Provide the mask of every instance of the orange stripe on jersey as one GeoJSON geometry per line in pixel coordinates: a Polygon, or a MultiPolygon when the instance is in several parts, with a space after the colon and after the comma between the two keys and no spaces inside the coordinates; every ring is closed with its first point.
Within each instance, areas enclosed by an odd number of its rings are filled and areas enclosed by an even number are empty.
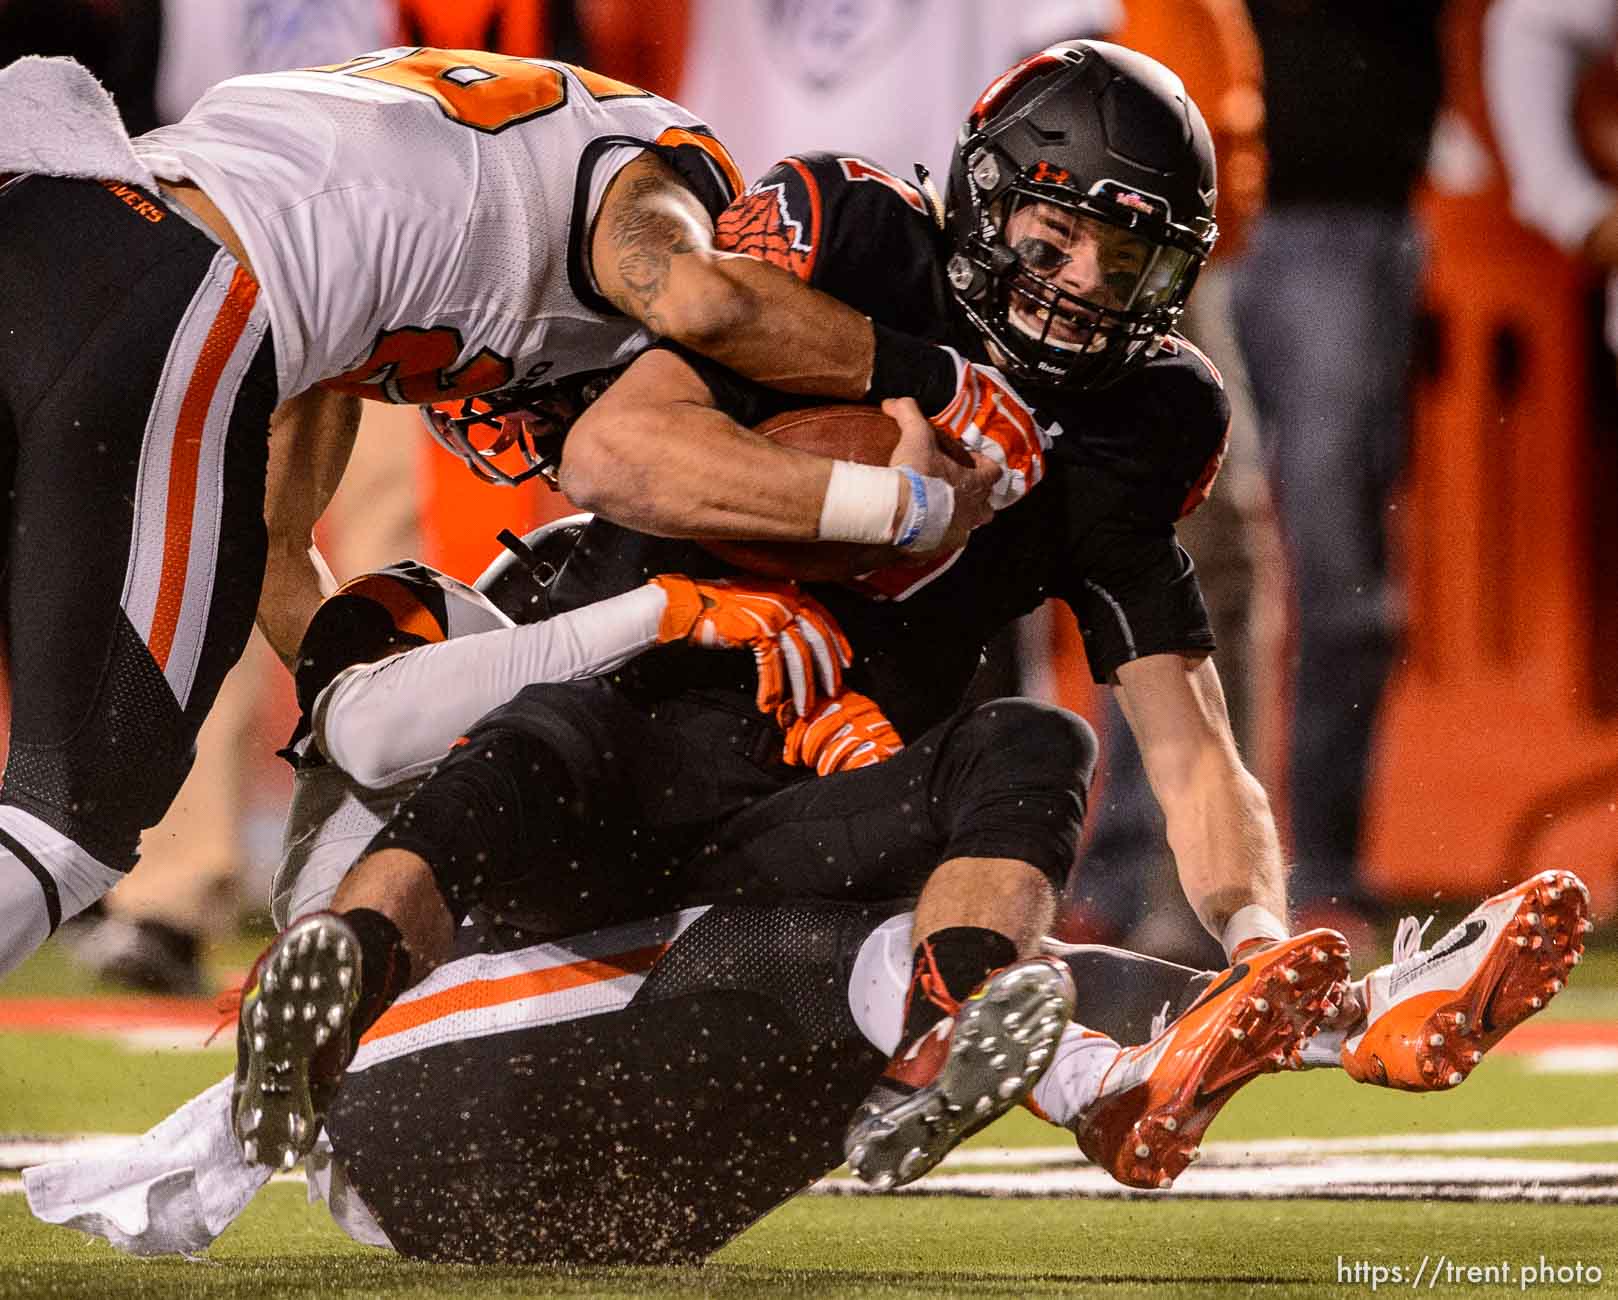
{"type": "Polygon", "coordinates": [[[446,631],[432,612],[405,582],[386,574],[366,574],[343,585],[334,595],[348,595],[362,597],[382,606],[389,614],[396,629],[400,632],[416,636],[429,643],[446,641],[446,631]]]}
{"type": "Polygon", "coordinates": [[[212,402],[224,369],[245,330],[258,293],[258,283],[243,268],[236,268],[224,300],[206,336],[182,400],[170,456],[162,568],[148,643],[149,651],[160,668],[166,668],[181,613],[187,577],[202,442],[212,402]]]}
{"type": "Polygon", "coordinates": [[[660,146],[673,147],[683,144],[691,145],[700,149],[712,158],[725,177],[730,187],[729,197],[733,199],[742,193],[745,186],[740,169],[722,143],[714,136],[677,127],[666,128],[657,138],[655,144],[660,146]]]}
{"type": "Polygon", "coordinates": [[[365,1045],[453,1015],[484,1009],[648,971],[667,950],[669,944],[658,944],[599,959],[589,959],[491,980],[472,980],[426,997],[395,1004],[361,1037],[365,1045]]]}

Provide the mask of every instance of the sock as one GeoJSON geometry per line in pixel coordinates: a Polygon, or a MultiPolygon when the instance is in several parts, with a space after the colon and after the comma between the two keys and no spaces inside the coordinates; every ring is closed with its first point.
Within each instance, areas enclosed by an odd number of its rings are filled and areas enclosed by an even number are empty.
{"type": "Polygon", "coordinates": [[[1097,1097],[1102,1079],[1121,1051],[1118,1042],[1098,1032],[1071,1023],[1064,1031],[1049,1068],[1029,1094],[1029,1108],[1042,1118],[1058,1126],[1070,1126],[1097,1097]]]}
{"type": "Polygon", "coordinates": [[[1009,937],[988,928],[961,926],[935,931],[915,948],[910,989],[907,996],[902,1043],[913,1042],[949,1014],[984,981],[990,973],[1017,960],[1017,948],[1009,937]]]}
{"type": "Polygon", "coordinates": [[[1319,1031],[1303,1043],[1299,1050],[1300,1063],[1306,1068],[1329,1067],[1341,1067],[1341,1055],[1347,1037],[1365,1029],[1365,1011],[1366,1003],[1365,982],[1363,978],[1350,984],[1343,1010],[1336,1023],[1319,1031]]]}
{"type": "Polygon", "coordinates": [[[361,964],[360,996],[350,1027],[350,1041],[356,1045],[363,1034],[410,984],[410,959],[399,928],[389,917],[372,909],[358,908],[339,914],[353,928],[359,941],[361,964]]]}

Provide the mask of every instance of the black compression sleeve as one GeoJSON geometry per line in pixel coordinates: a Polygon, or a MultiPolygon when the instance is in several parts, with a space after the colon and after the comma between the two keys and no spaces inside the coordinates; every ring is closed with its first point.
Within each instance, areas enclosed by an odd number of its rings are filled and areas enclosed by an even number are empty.
{"type": "Polygon", "coordinates": [[[930,417],[942,411],[954,397],[956,386],[955,361],[945,349],[927,344],[874,321],[875,344],[872,377],[865,399],[874,403],[890,397],[914,397],[924,414],[930,417]]]}

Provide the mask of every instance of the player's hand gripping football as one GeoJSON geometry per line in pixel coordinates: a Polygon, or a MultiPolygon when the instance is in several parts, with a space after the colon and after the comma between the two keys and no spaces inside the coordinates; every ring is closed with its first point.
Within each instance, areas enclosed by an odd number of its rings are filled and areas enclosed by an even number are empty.
{"type": "Polygon", "coordinates": [[[1038,424],[1033,409],[1020,398],[1004,375],[994,367],[967,361],[950,349],[956,364],[957,389],[953,400],[930,420],[937,429],[960,442],[968,451],[988,457],[1001,471],[989,500],[997,511],[1017,502],[1040,481],[1044,473],[1043,458],[1051,440],[1038,424]]]}
{"type": "Polygon", "coordinates": [[[852,663],[851,646],[829,612],[790,581],[696,579],[669,573],[650,580],[666,593],[667,603],[659,624],[659,643],[679,641],[711,649],[751,649],[758,671],[757,707],[764,713],[777,713],[785,705],[795,717],[807,716],[821,699],[837,697],[842,688],[842,669],[852,663]]]}
{"type": "Polygon", "coordinates": [[[881,410],[898,425],[899,437],[888,460],[891,466],[908,466],[926,476],[942,479],[950,485],[953,495],[953,508],[947,528],[938,545],[928,552],[907,551],[910,560],[951,554],[965,545],[972,530],[993,519],[994,509],[991,499],[1000,478],[1000,466],[984,454],[966,452],[964,448],[945,438],[926,418],[913,398],[884,399],[881,410]]]}
{"type": "Polygon", "coordinates": [[[789,765],[812,766],[820,776],[863,768],[885,761],[904,748],[901,738],[875,702],[868,697],[848,689],[836,697],[827,699],[808,714],[802,714],[793,719],[782,718],[785,741],[782,760],[789,765]]]}

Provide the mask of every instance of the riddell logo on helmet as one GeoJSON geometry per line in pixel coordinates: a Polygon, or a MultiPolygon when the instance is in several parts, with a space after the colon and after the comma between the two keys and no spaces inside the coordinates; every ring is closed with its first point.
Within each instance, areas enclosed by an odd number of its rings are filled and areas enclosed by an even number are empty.
{"type": "Polygon", "coordinates": [[[1129,192],[1121,192],[1116,197],[1116,201],[1121,205],[1151,215],[1155,210],[1153,204],[1145,198],[1137,194],[1129,192]]]}

